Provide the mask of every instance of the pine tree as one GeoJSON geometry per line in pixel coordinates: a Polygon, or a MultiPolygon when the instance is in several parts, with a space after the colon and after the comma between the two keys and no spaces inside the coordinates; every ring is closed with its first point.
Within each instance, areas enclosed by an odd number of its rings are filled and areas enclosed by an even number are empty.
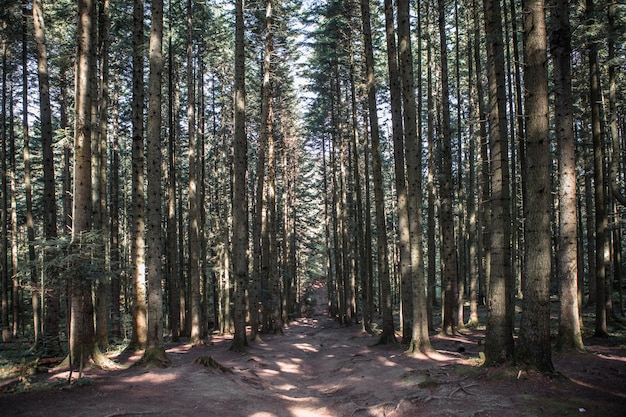
{"type": "Polygon", "coordinates": [[[524,167],[524,191],[525,245],[522,316],[518,342],[515,354],[517,361],[543,372],[552,372],[554,368],[551,356],[550,319],[551,233],[551,158],[549,132],[548,102],[547,49],[547,37],[544,0],[526,0],[522,1],[524,34],[524,73],[525,87],[526,133],[524,167]]]}
{"type": "Polygon", "coordinates": [[[235,10],[236,14],[235,41],[235,114],[234,125],[233,188],[232,200],[233,214],[233,231],[232,248],[234,263],[235,282],[234,293],[234,335],[232,345],[232,349],[239,352],[244,351],[247,345],[246,330],[246,317],[245,294],[248,277],[248,219],[247,178],[247,139],[245,127],[246,102],[245,97],[245,56],[244,41],[245,29],[243,0],[237,0],[235,10]]]}

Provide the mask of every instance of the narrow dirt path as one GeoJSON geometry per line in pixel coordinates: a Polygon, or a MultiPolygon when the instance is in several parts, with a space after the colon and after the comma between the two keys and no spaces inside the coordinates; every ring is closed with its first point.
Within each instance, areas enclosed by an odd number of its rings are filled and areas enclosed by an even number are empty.
{"type": "MultiPolygon", "coordinates": [[[[482,336],[479,332],[453,338],[433,336],[432,341],[437,351],[428,356],[406,356],[401,345],[376,345],[377,337],[361,332],[359,326],[344,327],[325,316],[323,288],[318,288],[318,305],[310,316],[291,322],[282,336],[264,335],[263,343],[252,343],[245,355],[229,351],[230,337],[213,336],[206,346],[196,347],[182,344],[167,346],[172,365],[165,369],[144,370],[136,368],[114,371],[89,370],[80,384],[70,387],[62,382],[48,390],[11,394],[0,394],[0,416],[83,416],[88,417],[141,416],[219,416],[232,417],[429,416],[626,416],[626,395],[622,389],[626,372],[626,351],[623,347],[586,355],[584,362],[577,356],[558,357],[557,368],[570,378],[552,378],[505,370],[480,370],[476,365],[481,346],[475,342],[482,336]],[[209,357],[223,368],[218,369],[198,363],[198,357],[206,364],[209,357]],[[458,353],[460,343],[464,344],[465,352],[458,353]]],[[[40,374],[32,385],[53,384],[56,379],[67,380],[67,372],[40,374]]],[[[125,363],[136,361],[138,357],[124,358],[125,363]]]]}

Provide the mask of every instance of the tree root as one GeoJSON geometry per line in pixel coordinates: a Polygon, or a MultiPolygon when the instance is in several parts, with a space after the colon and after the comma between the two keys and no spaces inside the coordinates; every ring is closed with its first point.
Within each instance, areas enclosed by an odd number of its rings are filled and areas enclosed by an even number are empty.
{"type": "Polygon", "coordinates": [[[143,355],[141,359],[136,363],[136,366],[143,367],[148,369],[153,368],[160,368],[160,369],[168,367],[171,363],[171,361],[167,355],[163,347],[152,347],[145,350],[143,355]]]}
{"type": "Polygon", "coordinates": [[[392,407],[397,410],[398,406],[399,405],[393,402],[383,402],[381,403],[380,403],[365,407],[359,407],[354,410],[353,411],[351,415],[355,415],[355,414],[363,411],[368,412],[381,407],[392,407]]]}
{"type": "Polygon", "coordinates": [[[200,364],[207,367],[219,370],[224,373],[234,373],[233,369],[225,366],[221,364],[211,356],[200,356],[194,360],[194,363],[200,364]]]}

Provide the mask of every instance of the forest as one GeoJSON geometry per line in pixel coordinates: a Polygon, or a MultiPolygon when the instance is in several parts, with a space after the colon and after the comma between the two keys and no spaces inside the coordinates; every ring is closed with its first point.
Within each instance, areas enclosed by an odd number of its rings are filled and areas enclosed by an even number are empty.
{"type": "Polygon", "coordinates": [[[436,338],[481,332],[479,364],[486,368],[515,366],[551,376],[560,355],[585,352],[587,341],[623,347],[626,342],[623,269],[624,211],[626,204],[626,5],[620,0],[418,0],[268,0],[230,1],[1,0],[0,21],[2,94],[1,101],[0,274],[1,320],[0,368],[31,360],[65,367],[72,372],[116,367],[109,352],[122,350],[146,366],[171,367],[173,343],[202,348],[225,336],[231,351],[245,354],[256,345],[288,334],[293,322],[320,310],[341,328],[359,330],[379,346],[399,346],[406,356],[437,353],[436,338]]]}

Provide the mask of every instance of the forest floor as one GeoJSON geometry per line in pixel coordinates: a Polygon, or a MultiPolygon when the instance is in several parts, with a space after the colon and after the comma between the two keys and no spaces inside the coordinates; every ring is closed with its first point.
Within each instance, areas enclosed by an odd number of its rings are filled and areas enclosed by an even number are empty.
{"type": "MultiPolygon", "coordinates": [[[[167,345],[167,352],[172,362],[168,368],[144,369],[134,366],[113,370],[86,369],[81,377],[68,386],[68,370],[52,370],[22,378],[19,383],[0,382],[0,416],[90,417],[139,416],[222,416],[226,417],[423,416],[626,416],[626,343],[623,338],[603,340],[585,339],[588,353],[556,355],[552,357],[558,374],[547,376],[512,367],[486,369],[479,366],[484,330],[468,331],[453,337],[432,334],[431,341],[435,351],[428,355],[405,355],[403,344],[377,345],[377,337],[361,331],[360,326],[343,326],[325,316],[325,287],[316,288],[317,305],[308,316],[290,322],[282,336],[264,335],[263,342],[251,343],[246,354],[229,351],[231,336],[212,336],[204,346],[196,347],[180,343],[167,345]]],[[[141,357],[137,355],[119,355],[114,359],[121,365],[132,365],[141,357]]]]}

